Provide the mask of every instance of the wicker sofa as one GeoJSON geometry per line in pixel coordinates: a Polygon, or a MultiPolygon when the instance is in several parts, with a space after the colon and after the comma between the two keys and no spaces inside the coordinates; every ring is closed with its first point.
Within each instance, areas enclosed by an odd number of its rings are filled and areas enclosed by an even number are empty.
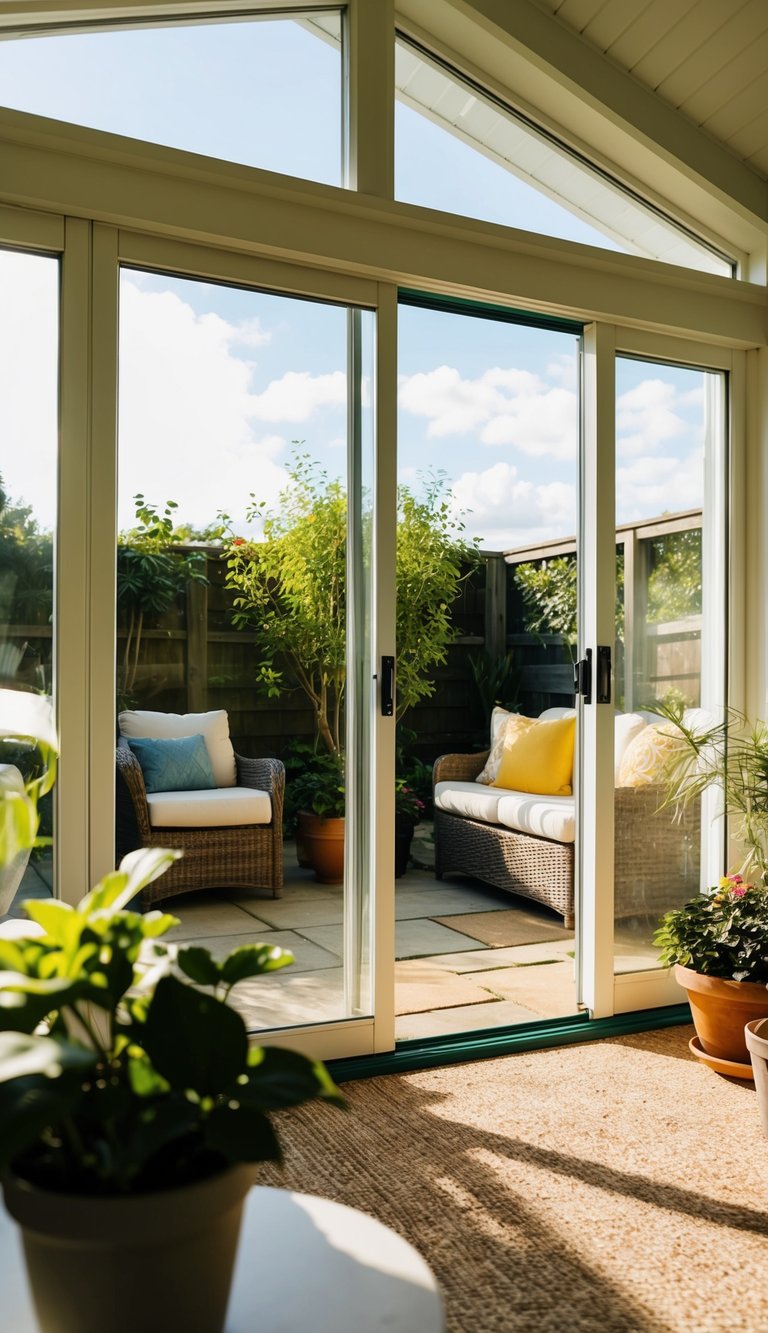
{"type": "MultiPolygon", "coordinates": [[[[545,905],[561,915],[567,929],[574,926],[574,884],[575,798],[543,798],[476,784],[490,751],[474,754],[446,754],[437,759],[433,769],[435,852],[435,875],[440,880],[448,873],[462,874],[545,905]]],[[[615,913],[617,917],[656,917],[698,891],[699,885],[700,822],[698,802],[680,816],[659,808],[662,793],[657,785],[615,787],[615,852],[614,859],[615,913]]],[[[621,757],[617,750],[617,773],[621,757]]]]}
{"type": "Polygon", "coordinates": [[[269,889],[275,899],[283,894],[283,850],[282,823],[286,773],[282,762],[273,758],[246,758],[235,753],[230,741],[226,714],[169,715],[135,712],[120,715],[120,723],[133,737],[154,733],[181,735],[201,732],[212,725],[216,734],[212,745],[206,736],[206,743],[214,752],[214,772],[221,786],[209,791],[147,793],[142,768],[122,733],[116,751],[116,860],[137,847],[169,847],[181,850],[184,855],[143,891],[143,906],[180,893],[215,888],[269,889]]]}

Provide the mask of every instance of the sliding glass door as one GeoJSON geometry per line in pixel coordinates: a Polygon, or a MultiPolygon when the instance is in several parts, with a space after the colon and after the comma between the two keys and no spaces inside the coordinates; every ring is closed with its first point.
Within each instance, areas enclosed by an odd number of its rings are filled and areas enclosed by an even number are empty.
{"type": "Polygon", "coordinates": [[[170,908],[180,920],[169,937],[178,943],[200,942],[217,955],[255,940],[291,951],[291,967],[237,985],[231,996],[254,1033],[372,1021],[370,836],[373,694],[371,597],[373,554],[373,314],[359,307],[127,264],[120,271],[116,601],[117,853],[130,850],[145,820],[153,841],[187,850],[172,871],[170,908]],[[202,735],[214,769],[212,780],[187,791],[153,766],[166,738],[202,735]]]}

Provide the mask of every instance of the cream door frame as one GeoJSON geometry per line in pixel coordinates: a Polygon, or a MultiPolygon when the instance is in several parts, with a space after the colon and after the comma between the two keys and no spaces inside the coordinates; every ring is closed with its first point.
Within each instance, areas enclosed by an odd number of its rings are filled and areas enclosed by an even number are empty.
{"type": "MultiPolygon", "coordinates": [[[[583,490],[581,524],[580,586],[582,593],[582,636],[579,656],[589,647],[595,661],[597,644],[613,645],[615,593],[615,361],[622,354],[723,372],[728,378],[726,441],[727,474],[722,477],[715,500],[724,530],[715,536],[727,558],[716,595],[722,606],[727,657],[723,662],[722,683],[728,703],[745,708],[746,553],[751,534],[745,524],[747,452],[746,354],[634,328],[601,325],[585,328],[583,378],[583,490]]],[[[578,957],[579,999],[595,1018],[681,1002],[681,992],[668,971],[658,969],[624,974],[614,974],[613,793],[613,705],[580,705],[579,816],[581,851],[578,879],[580,932],[578,957]]]]}

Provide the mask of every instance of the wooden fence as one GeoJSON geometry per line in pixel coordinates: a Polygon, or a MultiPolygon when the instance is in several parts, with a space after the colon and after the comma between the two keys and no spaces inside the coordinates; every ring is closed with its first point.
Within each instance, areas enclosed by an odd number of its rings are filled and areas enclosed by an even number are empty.
{"type": "MultiPolygon", "coordinates": [[[[146,622],[131,697],[120,701],[131,706],[179,712],[226,708],[236,747],[245,754],[285,756],[291,740],[312,741],[313,716],[300,691],[286,693],[279,699],[268,699],[255,683],[259,649],[258,634],[234,629],[231,618],[232,596],[225,588],[226,567],[215,547],[207,552],[207,583],[190,582],[165,615],[146,622]]],[[[516,565],[575,553],[575,542],[563,542],[514,552],[487,554],[466,579],[452,613],[457,638],[448,651],[446,664],[436,670],[434,695],[418,704],[405,719],[409,752],[427,761],[448,750],[482,747],[487,736],[487,707],[475,686],[471,666],[472,655],[486,653],[495,660],[512,651],[516,673],[517,707],[532,716],[551,705],[573,703],[572,650],[559,635],[532,635],[526,631],[526,609],[514,575],[516,565]]],[[[698,613],[668,624],[650,624],[644,616],[644,590],[648,574],[643,554],[652,534],[676,532],[701,524],[700,510],[617,530],[617,542],[625,552],[625,640],[630,646],[631,670],[625,670],[623,643],[616,643],[616,696],[618,706],[637,707],[646,699],[675,688],[693,703],[699,698],[701,619],[698,613]]],[[[7,627],[7,642],[35,643],[40,658],[50,659],[50,625],[7,627]]],[[[128,628],[121,612],[117,634],[117,661],[121,664],[128,628]]]]}

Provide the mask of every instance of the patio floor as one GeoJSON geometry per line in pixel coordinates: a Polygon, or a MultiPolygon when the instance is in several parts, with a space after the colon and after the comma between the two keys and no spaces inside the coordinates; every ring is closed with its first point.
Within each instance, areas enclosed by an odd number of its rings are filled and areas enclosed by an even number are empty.
{"type": "MultiPolygon", "coordinates": [[[[420,827],[409,869],[396,883],[396,1038],[404,1040],[465,1032],[569,1015],[577,1011],[574,975],[574,934],[564,929],[560,917],[543,907],[461,876],[438,882],[432,869],[429,825],[420,827]]],[[[290,950],[296,961],[286,970],[238,984],[230,996],[253,1030],[341,1020],[354,1010],[343,985],[343,887],[316,883],[312,871],[298,867],[293,843],[285,844],[285,887],[282,899],[241,890],[215,890],[179,896],[162,904],[180,920],[165,938],[177,944],[203,944],[219,957],[241,944],[263,940],[290,950]]],[[[623,970],[655,965],[655,952],[630,934],[616,944],[617,966],[623,970]]],[[[31,863],[10,915],[22,915],[18,904],[25,897],[50,895],[50,869],[45,863],[31,863]]]]}

